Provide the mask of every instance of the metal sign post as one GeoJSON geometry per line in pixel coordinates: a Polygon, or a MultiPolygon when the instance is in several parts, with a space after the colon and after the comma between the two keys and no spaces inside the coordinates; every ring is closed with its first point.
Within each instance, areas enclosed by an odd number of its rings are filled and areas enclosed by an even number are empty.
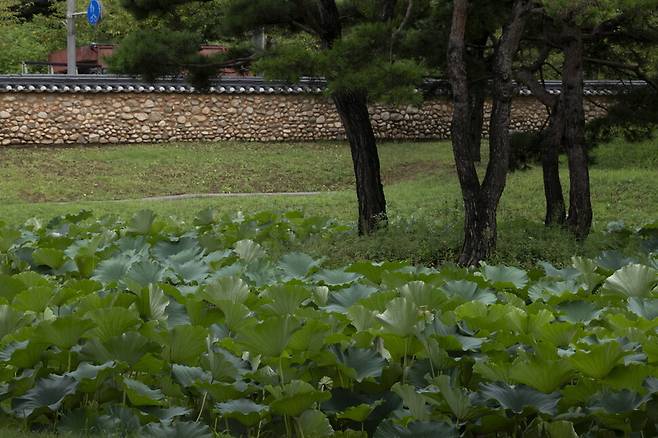
{"type": "Polygon", "coordinates": [[[88,8],[86,12],[76,12],[76,0],[67,0],[66,24],[67,28],[67,75],[77,75],[76,42],[76,33],[75,20],[76,16],[87,15],[88,21],[91,25],[97,25],[100,21],[102,17],[102,6],[99,0],[90,0],[88,8]]]}
{"type": "Polygon", "coordinates": [[[76,56],[76,51],[75,18],[76,0],[67,0],[67,11],[66,15],[67,33],[67,75],[77,75],[76,56]]]}

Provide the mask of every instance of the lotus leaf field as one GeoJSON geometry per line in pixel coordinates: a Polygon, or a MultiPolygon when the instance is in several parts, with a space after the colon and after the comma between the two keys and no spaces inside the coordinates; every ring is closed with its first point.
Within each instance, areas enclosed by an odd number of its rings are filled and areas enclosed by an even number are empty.
{"type": "Polygon", "coordinates": [[[328,220],[296,213],[222,216],[207,209],[189,226],[142,211],[126,222],[110,216],[96,219],[86,212],[56,218],[46,224],[33,219],[18,227],[0,224],[0,401],[4,417],[32,429],[93,436],[212,437],[456,437],[514,436],[558,438],[562,437],[658,436],[658,244],[658,222],[639,230],[612,229],[635,237],[643,249],[627,255],[611,250],[594,259],[578,257],[559,269],[545,262],[530,270],[482,264],[478,269],[418,267],[404,262],[356,262],[338,269],[293,249],[298,241],[346,231],[328,220]]]}

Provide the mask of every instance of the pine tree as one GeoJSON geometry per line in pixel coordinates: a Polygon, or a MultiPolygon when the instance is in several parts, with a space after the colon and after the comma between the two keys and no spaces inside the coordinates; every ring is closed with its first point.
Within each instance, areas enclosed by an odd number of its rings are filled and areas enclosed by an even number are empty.
{"type": "Polygon", "coordinates": [[[633,77],[650,80],[643,72],[642,65],[647,64],[657,41],[655,28],[657,1],[629,0],[623,2],[605,1],[594,4],[579,2],[571,3],[546,1],[538,4],[534,11],[535,24],[525,37],[538,54],[533,63],[520,69],[517,76],[549,110],[550,116],[548,125],[540,136],[545,195],[547,208],[545,221],[547,225],[566,223],[577,238],[585,238],[590,230],[593,216],[591,203],[587,149],[591,146],[586,139],[586,128],[584,112],[584,78],[587,70],[591,76],[602,69],[606,78],[623,77],[633,77]],[[558,70],[562,81],[562,93],[558,96],[551,95],[544,90],[538,75],[543,78],[544,69],[548,67],[555,68],[549,63],[551,53],[557,53],[562,59],[562,67],[558,70]],[[569,166],[569,179],[570,183],[568,209],[565,204],[559,173],[559,151],[566,150],[569,166]],[[637,60],[638,50],[644,54],[637,60]],[[627,62],[622,60],[633,57],[637,58],[627,62]]]}
{"type": "Polygon", "coordinates": [[[115,67],[125,71],[144,74],[150,79],[172,71],[187,71],[191,79],[202,84],[222,66],[235,66],[236,61],[250,63],[255,72],[262,72],[267,78],[297,81],[300,76],[318,76],[327,80],[327,92],[333,101],[342,122],[350,146],[356,182],[356,190],[359,208],[358,229],[361,234],[371,233],[387,220],[386,203],[381,178],[377,145],[368,110],[368,103],[373,100],[389,102],[418,101],[419,97],[416,88],[422,80],[423,70],[419,65],[400,56],[401,39],[407,26],[415,17],[414,1],[378,0],[335,1],[328,0],[220,0],[205,2],[142,0],[125,0],[124,5],[139,17],[159,15],[161,26],[154,31],[142,31],[125,41],[115,61],[115,67]],[[233,50],[218,59],[201,58],[195,53],[199,43],[210,38],[231,42],[233,50]],[[263,51],[247,43],[254,32],[263,29],[276,37],[274,47],[263,51]],[[179,12],[182,7],[205,10],[205,26],[191,29],[179,12]]]}
{"type": "MultiPolygon", "coordinates": [[[[472,67],[474,62],[467,62],[467,56],[473,56],[473,51],[468,46],[474,42],[469,31],[469,20],[475,9],[469,0],[454,0],[452,8],[452,19],[447,52],[447,70],[453,96],[452,143],[465,210],[464,239],[458,262],[464,265],[474,265],[488,257],[495,248],[497,236],[497,208],[505,186],[510,156],[510,137],[511,105],[514,89],[512,74],[513,64],[532,4],[529,0],[515,0],[510,7],[501,3],[499,10],[506,16],[503,26],[498,32],[488,35],[486,39],[493,41],[493,49],[490,58],[491,90],[492,108],[489,126],[489,160],[484,178],[480,181],[475,165],[477,157],[474,153],[474,139],[478,141],[482,134],[481,117],[473,113],[481,112],[484,100],[474,94],[472,67]]],[[[484,50],[474,56],[482,58],[484,50]]]]}

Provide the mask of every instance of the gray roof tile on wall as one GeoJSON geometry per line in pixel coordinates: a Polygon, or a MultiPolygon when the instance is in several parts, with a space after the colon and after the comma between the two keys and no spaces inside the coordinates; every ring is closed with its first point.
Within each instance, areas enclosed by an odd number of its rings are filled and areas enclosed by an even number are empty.
{"type": "MultiPolygon", "coordinates": [[[[149,83],[133,77],[106,75],[79,75],[75,76],[59,75],[0,75],[0,92],[90,93],[192,93],[198,91],[182,79],[164,79],[149,83]]],[[[322,94],[326,84],[324,80],[315,78],[303,78],[296,84],[273,81],[266,81],[260,77],[226,77],[213,81],[205,92],[223,94],[322,94]]],[[[644,81],[595,80],[585,81],[584,94],[588,96],[610,96],[630,87],[645,86],[644,81]]],[[[447,95],[451,92],[447,81],[434,79],[425,81],[424,91],[431,95],[447,95]]],[[[561,81],[545,81],[545,87],[550,94],[560,94],[561,81]]],[[[528,96],[532,94],[528,88],[522,86],[517,88],[517,93],[522,96],[528,96]]]]}

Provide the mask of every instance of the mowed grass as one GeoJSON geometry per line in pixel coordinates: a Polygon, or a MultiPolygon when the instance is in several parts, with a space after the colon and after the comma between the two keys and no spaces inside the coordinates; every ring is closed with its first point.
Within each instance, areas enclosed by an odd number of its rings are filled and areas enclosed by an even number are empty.
{"type": "MultiPolygon", "coordinates": [[[[221,143],[181,143],[146,145],[53,148],[18,148],[0,149],[0,202],[42,202],[121,199],[188,193],[285,192],[346,190],[353,185],[353,173],[349,149],[344,143],[334,142],[306,143],[249,143],[225,142],[221,143]]],[[[393,183],[437,167],[439,158],[430,144],[388,143],[382,146],[382,172],[385,182],[393,183]]]]}
{"type": "MultiPolygon", "coordinates": [[[[345,224],[354,224],[357,207],[349,149],[345,143],[326,142],[314,144],[282,144],[236,143],[118,146],[105,148],[15,149],[0,150],[0,197],[2,204],[0,220],[15,224],[34,216],[44,219],[89,208],[97,215],[116,214],[126,217],[144,208],[188,222],[202,209],[210,207],[229,213],[237,211],[296,210],[332,217],[345,224]],[[324,193],[311,196],[248,196],[158,201],[109,201],[179,193],[254,192],[289,192],[293,191],[319,191],[324,193]],[[69,164],[68,170],[55,171],[52,163],[69,164]],[[177,168],[176,175],[166,174],[167,168],[177,168]],[[6,157],[11,157],[12,163],[4,164],[6,157]],[[105,163],[95,168],[90,163],[105,163]],[[33,202],[36,198],[51,202],[33,202]]],[[[658,149],[652,140],[632,145],[620,140],[595,149],[591,171],[594,220],[592,236],[584,243],[576,242],[562,229],[547,229],[543,226],[544,204],[541,169],[537,166],[511,174],[499,209],[499,243],[494,262],[529,265],[541,259],[564,264],[575,254],[594,255],[611,245],[603,232],[610,221],[623,220],[628,226],[637,226],[658,219],[658,149]]],[[[463,217],[460,192],[449,143],[388,143],[379,145],[391,226],[371,237],[359,237],[353,232],[309,244],[303,250],[320,256],[330,254],[330,263],[341,264],[356,259],[404,259],[424,263],[438,263],[453,260],[461,241],[463,217]]],[[[562,183],[568,188],[568,170],[563,162],[562,183]]]]}
{"type": "Polygon", "coordinates": [[[0,437],[5,438],[74,438],[73,435],[66,434],[66,435],[54,433],[42,432],[32,432],[23,430],[19,427],[0,427],[0,437]]]}

